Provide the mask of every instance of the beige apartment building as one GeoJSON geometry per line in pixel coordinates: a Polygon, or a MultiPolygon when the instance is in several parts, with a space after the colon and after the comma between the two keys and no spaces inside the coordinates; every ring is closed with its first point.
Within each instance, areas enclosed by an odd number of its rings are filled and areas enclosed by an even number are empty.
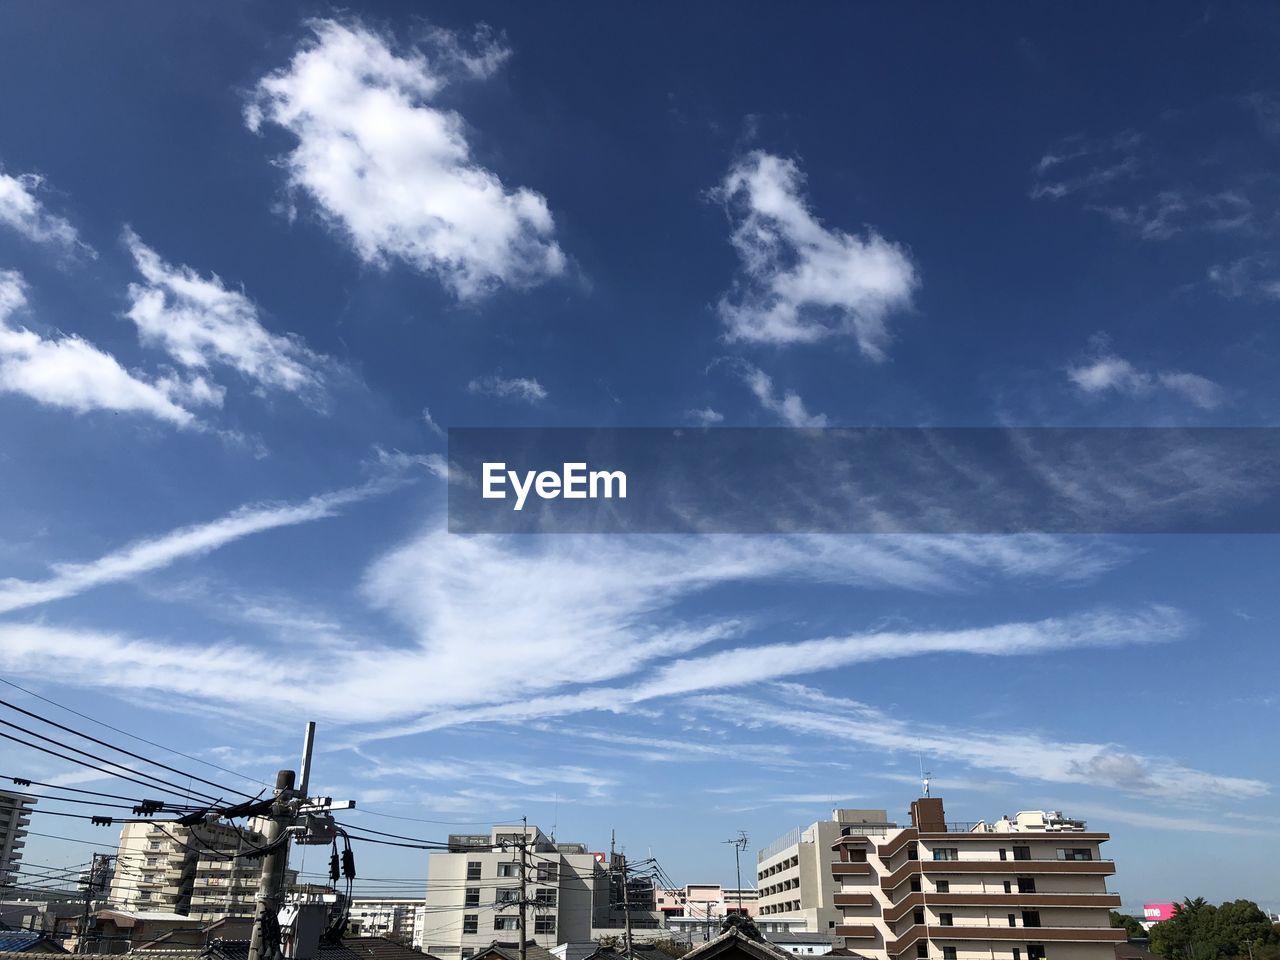
{"type": "Polygon", "coordinates": [[[0,887],[9,886],[17,881],[31,814],[36,801],[35,797],[11,791],[0,791],[0,887]]]}
{"type": "MultiPolygon", "coordinates": [[[[525,882],[529,908],[525,939],[547,948],[568,942],[585,943],[600,935],[621,933],[621,883],[611,884],[605,853],[590,852],[584,844],[553,841],[534,825],[497,825],[487,834],[449,836],[449,851],[430,854],[426,901],[417,921],[413,945],[443,960],[466,960],[495,942],[516,943],[521,939],[518,905],[521,869],[520,838],[527,844],[525,882]]],[[[653,881],[632,883],[629,894],[633,931],[637,936],[661,934],[661,918],[653,903],[653,881]]]]}
{"type": "MultiPolygon", "coordinates": [[[[263,834],[255,828],[240,829],[224,823],[211,823],[185,827],[172,822],[128,823],[122,827],[114,875],[110,887],[109,902],[118,909],[176,913],[207,921],[229,916],[253,916],[262,861],[240,856],[264,842],[263,834]]],[[[286,872],[286,884],[296,884],[296,871],[286,872]]]]}
{"type": "Polygon", "coordinates": [[[766,934],[796,932],[829,932],[843,919],[843,912],[834,899],[841,888],[840,879],[832,873],[830,862],[834,843],[849,829],[880,833],[893,829],[885,810],[835,809],[831,820],[815,822],[807,828],[798,828],[778,839],[758,853],[757,877],[758,905],[755,914],[758,927],[766,934]]]}
{"type": "Polygon", "coordinates": [[[841,916],[832,929],[838,944],[878,960],[1113,960],[1115,943],[1125,939],[1124,931],[1110,928],[1109,911],[1120,906],[1120,897],[1107,891],[1106,878],[1114,873],[1114,862],[1101,858],[1100,847],[1110,834],[1088,831],[1084,823],[1037,810],[990,822],[947,824],[941,798],[923,798],[911,804],[911,826],[873,830],[846,824],[829,848],[828,871],[839,885],[833,901],[841,916]]]}

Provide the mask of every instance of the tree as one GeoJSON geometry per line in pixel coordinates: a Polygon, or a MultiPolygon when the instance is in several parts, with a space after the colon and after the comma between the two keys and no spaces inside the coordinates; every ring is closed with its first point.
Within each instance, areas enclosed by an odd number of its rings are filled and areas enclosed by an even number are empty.
{"type": "Polygon", "coordinates": [[[1140,921],[1132,915],[1124,914],[1114,911],[1110,911],[1110,927],[1115,928],[1124,928],[1129,939],[1138,939],[1145,938],[1147,934],[1140,921]]]}
{"type": "Polygon", "coordinates": [[[1272,960],[1272,948],[1280,943],[1280,937],[1266,915],[1254,902],[1246,900],[1229,901],[1215,907],[1203,898],[1186,899],[1176,907],[1173,917],[1152,927],[1150,933],[1152,951],[1170,960],[1221,960],[1226,957],[1244,960],[1272,960]]]}

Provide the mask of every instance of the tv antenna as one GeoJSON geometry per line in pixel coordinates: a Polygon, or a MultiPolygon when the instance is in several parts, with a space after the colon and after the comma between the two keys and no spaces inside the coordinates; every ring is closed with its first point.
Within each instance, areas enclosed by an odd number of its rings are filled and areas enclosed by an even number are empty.
{"type": "Polygon", "coordinates": [[[745,832],[740,830],[737,837],[722,842],[728,844],[732,844],[734,848],[737,883],[737,890],[738,912],[739,916],[744,915],[743,905],[740,860],[740,854],[747,849],[749,842],[748,836],[745,832]]]}
{"type": "Polygon", "coordinates": [[[930,795],[930,790],[931,772],[925,771],[923,767],[922,759],[920,759],[920,775],[924,797],[929,799],[930,795]]]}

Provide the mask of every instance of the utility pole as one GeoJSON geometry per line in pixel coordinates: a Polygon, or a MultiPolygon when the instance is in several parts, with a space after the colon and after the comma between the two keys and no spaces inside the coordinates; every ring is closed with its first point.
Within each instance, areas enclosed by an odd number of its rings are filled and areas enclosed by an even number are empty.
{"type": "Polygon", "coordinates": [[[624,932],[625,954],[627,960],[631,960],[632,954],[632,932],[630,908],[630,891],[628,879],[628,871],[625,853],[621,855],[622,881],[622,890],[624,914],[624,932]]]}
{"type": "Polygon", "coordinates": [[[738,913],[740,917],[744,914],[743,908],[740,857],[741,852],[746,850],[749,842],[747,834],[740,830],[737,837],[723,842],[734,845],[737,882],[738,913]]]}
{"type": "Polygon", "coordinates": [[[249,949],[248,960],[270,960],[279,953],[279,941],[275,933],[283,877],[288,858],[286,826],[292,824],[293,815],[287,804],[294,792],[295,773],[289,769],[277,772],[274,800],[266,817],[265,846],[269,851],[263,856],[258,889],[254,923],[249,949]],[[268,927],[272,932],[268,943],[268,927]]]}
{"type": "Polygon", "coordinates": [[[94,893],[99,889],[99,863],[105,868],[106,864],[112,859],[111,855],[95,853],[92,856],[92,862],[85,882],[84,895],[84,908],[76,951],[80,954],[87,953],[87,943],[90,924],[90,914],[91,904],[94,898],[94,893]]]}
{"type": "Polygon", "coordinates": [[[520,911],[519,926],[520,941],[519,946],[519,960],[527,960],[527,931],[526,922],[528,901],[527,894],[528,845],[527,816],[522,818],[523,829],[520,846],[519,889],[519,907],[520,911]]]}

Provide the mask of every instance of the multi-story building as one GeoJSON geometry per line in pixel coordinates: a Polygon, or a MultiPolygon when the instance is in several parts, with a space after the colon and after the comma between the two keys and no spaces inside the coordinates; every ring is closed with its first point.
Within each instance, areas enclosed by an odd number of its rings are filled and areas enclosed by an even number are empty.
{"type": "Polygon", "coordinates": [[[19,871],[32,810],[36,802],[36,797],[9,791],[0,791],[0,888],[8,887],[16,883],[19,871]]]}
{"type": "Polygon", "coordinates": [[[664,926],[677,938],[689,943],[704,942],[717,936],[722,922],[727,915],[738,913],[754,917],[758,910],[758,891],[754,889],[723,888],[720,884],[689,884],[683,887],[662,889],[657,892],[656,905],[663,918],[664,926]]]}
{"type": "MultiPolygon", "coordinates": [[[[519,824],[494,827],[488,835],[450,835],[448,852],[431,853],[425,905],[415,927],[414,946],[445,960],[466,960],[496,941],[512,943],[520,940],[518,900],[520,893],[523,848],[526,897],[531,901],[525,939],[547,948],[561,943],[591,941],[594,931],[604,928],[616,933],[621,924],[616,915],[621,906],[613,894],[604,854],[589,852],[583,844],[552,841],[537,826],[519,824]]],[[[659,926],[657,912],[636,909],[633,924],[659,926]]]]}
{"type": "Polygon", "coordinates": [[[947,824],[941,798],[924,798],[911,803],[911,826],[844,824],[829,845],[825,869],[838,883],[833,906],[842,914],[830,931],[846,948],[876,960],[1045,960],[1051,952],[1054,960],[1113,960],[1115,943],[1125,939],[1125,931],[1110,928],[1109,911],[1120,905],[1120,898],[1106,890],[1106,877],[1114,873],[1114,863],[1100,857],[1100,846],[1110,835],[1086,830],[1085,824],[1054,813],[1026,812],[990,823],[947,824]]]}
{"type": "Polygon", "coordinates": [[[384,936],[408,941],[412,939],[420,916],[425,909],[425,900],[421,898],[383,898],[379,899],[352,897],[348,933],[354,936],[384,936]]]}
{"type": "MultiPolygon", "coordinates": [[[[253,916],[262,861],[243,856],[265,841],[262,832],[252,827],[244,829],[222,823],[209,823],[186,827],[171,822],[127,823],[122,829],[108,900],[119,909],[170,912],[210,921],[227,916],[253,916]]],[[[296,883],[296,871],[286,871],[286,884],[296,883]]]]}
{"type": "Polygon", "coordinates": [[[830,869],[831,846],[850,828],[855,827],[865,832],[882,832],[892,827],[885,810],[835,809],[831,820],[815,822],[807,828],[796,828],[758,852],[757,871],[758,905],[756,923],[765,934],[789,932],[829,932],[844,915],[834,899],[841,885],[830,869]]]}

